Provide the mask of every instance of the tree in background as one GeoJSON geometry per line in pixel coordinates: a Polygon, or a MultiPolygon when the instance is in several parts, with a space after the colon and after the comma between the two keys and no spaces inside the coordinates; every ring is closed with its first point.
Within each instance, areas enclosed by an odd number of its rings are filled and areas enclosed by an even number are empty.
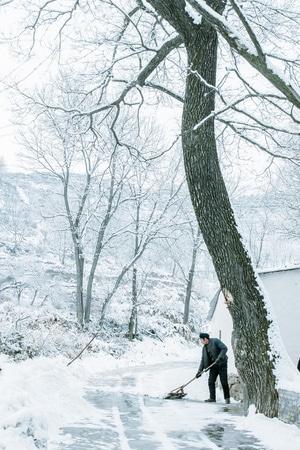
{"type": "Polygon", "coordinates": [[[0,157],[0,182],[1,180],[2,173],[6,171],[6,167],[5,162],[3,158],[4,157],[0,157]]]}
{"type": "Polygon", "coordinates": [[[130,210],[128,214],[132,216],[132,227],[131,231],[133,242],[132,246],[133,250],[132,281],[131,310],[128,329],[128,335],[130,340],[137,334],[137,330],[139,298],[142,290],[138,288],[139,277],[139,273],[144,271],[138,269],[137,258],[138,256],[150,251],[149,247],[152,247],[152,251],[158,250],[158,260],[162,257],[160,249],[161,242],[170,240],[169,236],[172,231],[173,223],[178,220],[180,207],[180,202],[179,198],[182,191],[182,174],[181,165],[176,163],[176,167],[165,158],[162,157],[154,162],[141,164],[136,161],[133,165],[133,175],[129,182],[129,187],[133,200],[130,210]]]}
{"type": "Polygon", "coordinates": [[[185,184],[184,187],[179,193],[179,213],[176,217],[176,224],[174,221],[171,238],[165,243],[168,245],[167,250],[172,260],[173,267],[173,273],[178,279],[182,280],[182,284],[184,292],[182,296],[183,302],[183,324],[188,324],[190,315],[190,307],[194,292],[198,298],[200,286],[204,285],[203,275],[199,270],[201,265],[196,263],[200,253],[204,253],[205,251],[203,239],[198,224],[195,219],[193,210],[190,206],[190,199],[185,184]],[[195,278],[199,282],[195,284],[195,278]]]}
{"type": "MultiPolygon", "coordinates": [[[[282,227],[279,228],[279,232],[287,238],[292,243],[293,247],[297,245],[300,235],[300,204],[299,200],[300,190],[300,168],[297,160],[292,159],[281,164],[280,170],[278,172],[278,178],[279,182],[274,187],[274,199],[273,201],[277,208],[284,206],[285,221],[282,227]]],[[[299,153],[299,139],[294,139],[289,143],[294,150],[296,155],[299,153]]]]}
{"type": "MultiPolygon", "coordinates": [[[[103,122],[95,133],[81,129],[76,120],[65,121],[59,112],[43,108],[28,96],[25,111],[27,120],[34,120],[35,126],[31,133],[24,132],[20,140],[26,149],[26,157],[30,162],[31,166],[49,172],[62,186],[62,204],[56,205],[53,219],[63,218],[65,224],[62,231],[67,228],[72,239],[76,271],[76,309],[78,322],[85,325],[90,321],[95,277],[101,278],[101,261],[107,257],[108,251],[116,257],[112,284],[106,286],[100,310],[99,324],[101,329],[104,322],[106,309],[132,267],[133,277],[132,315],[136,321],[137,307],[136,287],[138,268],[138,262],[152,241],[166,239],[166,231],[179,209],[173,206],[178,202],[178,195],[182,182],[178,165],[175,171],[166,156],[160,156],[160,130],[149,124],[140,128],[139,138],[124,151],[115,141],[115,148],[111,149],[112,138],[110,128],[103,122]],[[152,159],[148,160],[138,156],[142,147],[144,155],[148,146],[151,150],[152,159]],[[156,148],[158,155],[153,158],[152,148],[156,148]],[[123,254],[119,259],[114,248],[123,254]],[[133,244],[129,243],[129,236],[134,236],[133,244]],[[131,148],[137,156],[130,154],[131,148]],[[170,214],[172,207],[174,212],[170,214]]],[[[128,132],[126,123],[119,121],[117,129],[119,136],[128,132]]]]}
{"type": "MultiPolygon", "coordinates": [[[[23,144],[27,149],[27,157],[30,161],[31,165],[48,172],[60,182],[62,189],[61,195],[63,200],[64,210],[61,209],[62,205],[57,205],[54,216],[63,216],[71,236],[75,258],[76,276],[76,308],[78,321],[82,324],[89,322],[94,278],[99,258],[107,239],[105,235],[110,221],[121,203],[125,172],[120,164],[121,170],[117,170],[117,150],[110,147],[109,141],[101,140],[99,136],[95,137],[88,135],[77,130],[76,123],[65,122],[53,112],[45,111],[36,121],[36,126],[30,134],[23,134],[23,144]],[[88,249],[89,244],[93,235],[97,235],[93,247],[88,249]],[[86,290],[85,285],[86,272],[88,272],[88,278],[86,290]]],[[[108,238],[113,239],[112,234],[108,238]]]]}

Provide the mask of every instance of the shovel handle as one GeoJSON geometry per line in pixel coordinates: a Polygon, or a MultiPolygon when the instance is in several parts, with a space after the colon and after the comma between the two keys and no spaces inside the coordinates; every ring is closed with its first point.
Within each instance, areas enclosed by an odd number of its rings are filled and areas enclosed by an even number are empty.
{"type": "MultiPolygon", "coordinates": [[[[172,390],[171,393],[183,392],[183,389],[198,377],[195,376],[189,381],[185,384],[177,388],[172,390]]],[[[216,364],[215,362],[213,363],[201,372],[201,375],[206,372],[212,367],[216,364]]]]}
{"type": "Polygon", "coordinates": [[[183,392],[184,387],[185,387],[197,378],[195,377],[192,378],[192,379],[185,384],[180,386],[179,387],[172,390],[171,393],[183,392]]]}
{"type": "Polygon", "coordinates": [[[216,364],[216,362],[213,362],[211,365],[204,369],[201,373],[201,375],[206,372],[216,364]]]}
{"type": "Polygon", "coordinates": [[[196,377],[193,377],[192,379],[182,386],[180,387],[182,388],[186,387],[186,386],[196,379],[196,377]]]}

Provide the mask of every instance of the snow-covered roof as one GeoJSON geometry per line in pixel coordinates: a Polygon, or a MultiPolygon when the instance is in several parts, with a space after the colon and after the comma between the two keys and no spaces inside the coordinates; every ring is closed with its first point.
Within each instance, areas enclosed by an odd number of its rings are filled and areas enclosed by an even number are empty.
{"type": "Polygon", "coordinates": [[[221,290],[221,288],[219,288],[214,295],[210,302],[210,308],[208,312],[207,319],[207,320],[211,321],[215,311],[217,304],[218,300],[221,290]]]}
{"type": "MultiPolygon", "coordinates": [[[[296,270],[300,270],[300,266],[289,266],[291,267],[286,267],[266,269],[258,269],[257,271],[259,276],[260,275],[271,273],[286,272],[296,270]]],[[[218,288],[218,289],[212,298],[210,302],[210,307],[207,316],[207,320],[211,321],[215,312],[216,307],[218,302],[219,296],[221,292],[221,288],[218,288]]]]}
{"type": "Polygon", "coordinates": [[[294,270],[300,270],[300,266],[292,266],[288,267],[282,267],[267,269],[259,269],[257,270],[258,274],[270,273],[279,272],[284,272],[294,270]]]}

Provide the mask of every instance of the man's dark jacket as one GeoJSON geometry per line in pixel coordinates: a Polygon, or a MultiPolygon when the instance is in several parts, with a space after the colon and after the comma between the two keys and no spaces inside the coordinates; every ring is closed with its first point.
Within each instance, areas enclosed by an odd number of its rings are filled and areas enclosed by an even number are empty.
{"type": "Polygon", "coordinates": [[[201,372],[214,362],[216,362],[218,366],[220,366],[227,363],[228,358],[226,354],[227,352],[227,348],[225,344],[220,340],[216,338],[210,338],[208,344],[203,346],[202,352],[202,356],[198,372],[201,372]]]}

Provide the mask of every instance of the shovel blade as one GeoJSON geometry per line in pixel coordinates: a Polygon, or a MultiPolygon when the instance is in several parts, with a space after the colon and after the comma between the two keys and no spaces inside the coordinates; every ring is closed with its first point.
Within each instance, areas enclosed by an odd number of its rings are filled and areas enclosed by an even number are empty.
{"type": "Polygon", "coordinates": [[[188,393],[180,392],[171,392],[165,396],[164,399],[180,399],[186,396],[187,394],[188,393]]]}

